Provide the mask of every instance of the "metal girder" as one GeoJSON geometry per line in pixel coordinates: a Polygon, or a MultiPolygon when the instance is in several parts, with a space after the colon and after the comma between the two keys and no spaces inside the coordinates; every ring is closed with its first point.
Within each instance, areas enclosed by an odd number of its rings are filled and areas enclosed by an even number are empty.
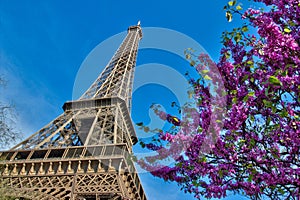
{"type": "Polygon", "coordinates": [[[29,199],[70,199],[74,200],[93,199],[100,199],[121,200],[126,199],[143,200],[147,199],[142,187],[134,165],[131,159],[132,145],[136,143],[137,139],[130,116],[133,77],[139,41],[142,37],[140,24],[128,28],[128,34],[102,73],[78,101],[66,102],[63,107],[64,113],[25,140],[8,151],[0,152],[0,191],[2,195],[18,197],[29,199]]]}
{"type": "MultiPolygon", "coordinates": [[[[27,154],[30,156],[25,159],[19,159],[15,160],[16,157],[11,157],[11,160],[2,164],[1,168],[0,189],[6,194],[6,190],[11,192],[7,193],[14,196],[35,199],[75,199],[79,196],[90,196],[94,195],[101,196],[113,195],[117,194],[122,197],[144,200],[146,199],[144,192],[140,189],[141,187],[134,165],[130,159],[130,155],[127,151],[127,145],[120,145],[117,147],[111,144],[109,152],[101,151],[94,156],[88,153],[90,147],[85,147],[81,155],[71,154],[75,157],[70,157],[67,152],[71,150],[81,149],[79,148],[66,148],[62,157],[47,159],[47,156],[37,159],[29,157],[34,154],[27,154]],[[116,151],[121,149],[124,151],[116,151]]],[[[94,146],[94,148],[109,148],[105,145],[103,146],[94,146]]],[[[58,150],[53,148],[53,151],[58,150]]]]}

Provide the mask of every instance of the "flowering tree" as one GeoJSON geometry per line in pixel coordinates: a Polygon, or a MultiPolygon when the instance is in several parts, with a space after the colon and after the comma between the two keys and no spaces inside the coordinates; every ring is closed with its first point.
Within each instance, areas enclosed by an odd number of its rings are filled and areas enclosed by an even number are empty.
{"type": "Polygon", "coordinates": [[[187,192],[194,193],[196,198],[221,198],[226,196],[229,191],[245,195],[253,199],[268,197],[272,199],[300,199],[300,193],[300,73],[300,0],[254,0],[264,3],[267,8],[256,10],[251,8],[243,11],[241,5],[234,0],[229,2],[225,7],[227,20],[231,21],[234,14],[239,15],[245,22],[242,27],[223,33],[223,45],[219,62],[215,64],[203,53],[197,59],[191,49],[186,51],[187,58],[202,76],[197,80],[190,78],[192,89],[189,93],[195,100],[195,106],[188,104],[180,108],[181,114],[181,119],[163,112],[157,106],[153,106],[154,111],[160,118],[174,125],[170,131],[154,130],[160,133],[149,143],[142,142],[143,147],[156,151],[156,155],[137,160],[141,167],[150,171],[155,176],[160,177],[167,181],[176,181],[187,192]],[[171,166],[160,161],[172,158],[174,162],[171,166]],[[217,79],[220,74],[222,79],[217,79]]]}

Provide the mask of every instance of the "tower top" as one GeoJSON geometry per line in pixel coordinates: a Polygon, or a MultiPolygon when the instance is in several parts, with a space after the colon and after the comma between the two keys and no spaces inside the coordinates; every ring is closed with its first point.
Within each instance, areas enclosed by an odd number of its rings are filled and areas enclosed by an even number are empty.
{"type": "Polygon", "coordinates": [[[140,24],[141,24],[140,19],[137,24],[138,25],[135,25],[128,27],[128,33],[132,31],[138,31],[140,39],[142,38],[142,30],[140,24]]]}

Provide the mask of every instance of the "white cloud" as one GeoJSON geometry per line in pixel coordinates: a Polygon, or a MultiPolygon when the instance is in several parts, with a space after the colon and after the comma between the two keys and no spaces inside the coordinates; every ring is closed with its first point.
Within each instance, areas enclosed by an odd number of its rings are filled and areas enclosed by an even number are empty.
{"type": "Polygon", "coordinates": [[[36,81],[39,79],[33,80],[26,80],[26,73],[22,72],[26,69],[20,67],[11,59],[0,48],[0,73],[4,78],[7,82],[6,86],[1,89],[0,97],[0,101],[8,103],[14,106],[16,111],[17,118],[16,122],[17,126],[16,128],[23,134],[23,138],[27,138],[27,137],[35,132],[55,117],[59,115],[62,111],[60,108],[61,105],[57,105],[58,101],[52,101],[49,99],[55,99],[55,95],[41,82],[36,81]]]}

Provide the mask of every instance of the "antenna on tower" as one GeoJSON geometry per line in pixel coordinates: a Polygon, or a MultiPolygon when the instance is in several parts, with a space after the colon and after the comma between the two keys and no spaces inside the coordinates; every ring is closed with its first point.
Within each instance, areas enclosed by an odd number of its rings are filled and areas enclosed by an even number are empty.
{"type": "Polygon", "coordinates": [[[137,25],[140,26],[140,20],[139,20],[137,25]]]}

